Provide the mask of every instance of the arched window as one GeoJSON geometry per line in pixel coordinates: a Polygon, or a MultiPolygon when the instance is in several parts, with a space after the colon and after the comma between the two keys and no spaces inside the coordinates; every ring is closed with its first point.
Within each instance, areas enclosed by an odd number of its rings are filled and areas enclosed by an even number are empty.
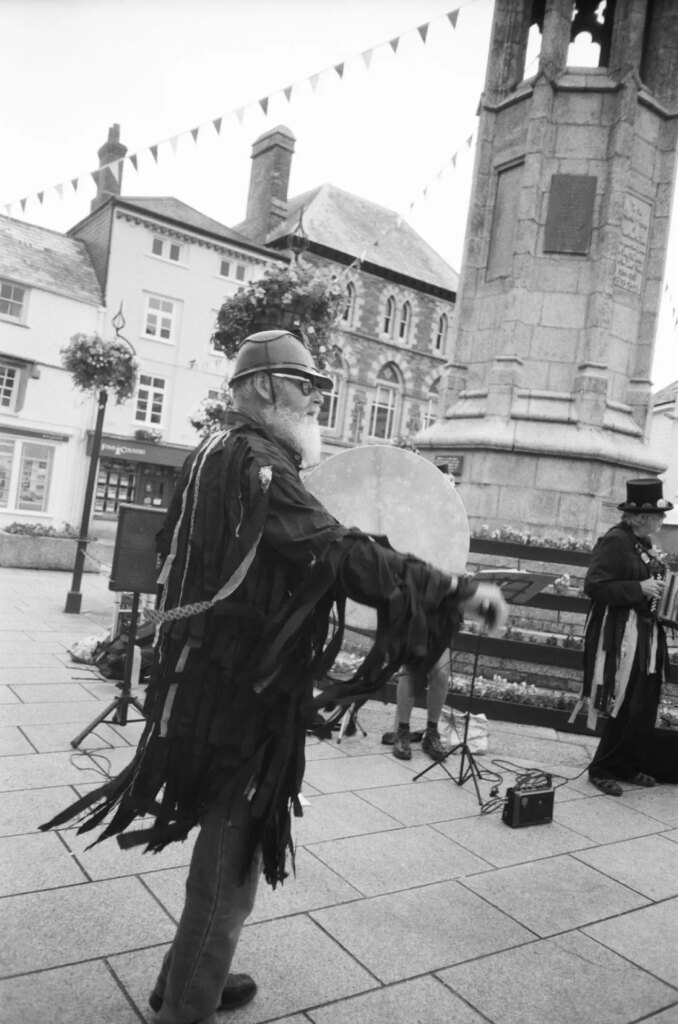
{"type": "Polygon", "coordinates": [[[431,385],[429,389],[423,420],[423,429],[430,427],[435,423],[437,416],[439,393],[440,378],[437,378],[431,385]]]}
{"type": "Polygon", "coordinates": [[[439,317],[435,339],[435,351],[441,353],[445,351],[448,328],[448,316],[444,313],[439,317]]]}
{"type": "Polygon", "coordinates": [[[324,370],[325,374],[334,382],[332,391],[323,393],[323,403],[319,415],[319,423],[324,429],[336,432],[340,429],[339,416],[340,407],[343,403],[343,395],[345,383],[345,370],[340,356],[335,353],[331,359],[331,365],[324,370]]]}
{"type": "Polygon", "coordinates": [[[399,324],[398,327],[398,336],[400,340],[407,341],[409,337],[412,314],[411,305],[408,301],[405,301],[402,306],[399,324]]]}
{"type": "Polygon", "coordinates": [[[368,436],[372,438],[389,439],[395,437],[397,420],[398,404],[401,385],[399,373],[393,364],[386,364],[377,375],[377,387],[370,410],[368,436]]]}
{"type": "Polygon", "coordinates": [[[356,296],[356,290],[354,285],[350,282],[349,282],[346,289],[346,299],[344,308],[342,312],[342,320],[345,324],[350,325],[353,323],[355,314],[356,296]]]}
{"type": "Polygon", "coordinates": [[[394,325],[396,306],[395,298],[392,295],[387,301],[383,324],[383,333],[389,336],[392,336],[394,325]]]}

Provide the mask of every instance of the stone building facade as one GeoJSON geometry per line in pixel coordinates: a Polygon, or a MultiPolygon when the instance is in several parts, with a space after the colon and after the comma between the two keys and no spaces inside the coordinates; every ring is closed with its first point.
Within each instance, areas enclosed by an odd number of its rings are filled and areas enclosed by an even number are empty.
{"type": "Polygon", "coordinates": [[[324,454],[361,444],[402,442],[434,422],[438,407],[443,368],[447,361],[455,309],[457,274],[394,212],[328,184],[292,198],[287,195],[295,139],[289,129],[281,125],[265,133],[254,142],[246,219],[234,230],[277,252],[333,269],[346,286],[346,305],[333,337],[334,350],[330,368],[336,386],[326,401],[322,414],[324,454]]]}
{"type": "Polygon", "coordinates": [[[652,360],[675,176],[678,121],[678,18],[673,0],[621,0],[603,5],[577,0],[497,0],[485,87],[482,97],[473,191],[470,205],[455,330],[443,414],[437,424],[418,438],[418,445],[437,458],[455,457],[464,466],[457,483],[472,523],[521,525],[535,533],[559,531],[588,540],[608,524],[624,494],[624,479],[660,472],[665,464],[648,442],[652,360]],[[598,68],[573,66],[571,43],[586,31],[601,50],[598,68]],[[528,43],[536,35],[540,42],[537,72],[525,78],[528,43]]]}

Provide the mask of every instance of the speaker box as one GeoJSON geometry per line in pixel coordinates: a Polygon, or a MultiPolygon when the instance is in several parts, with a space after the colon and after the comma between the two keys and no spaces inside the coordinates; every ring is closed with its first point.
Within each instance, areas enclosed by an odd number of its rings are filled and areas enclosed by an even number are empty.
{"type": "Polygon", "coordinates": [[[157,592],[158,569],[155,536],[162,524],[166,510],[145,506],[129,504],[120,504],[118,511],[118,520],[109,590],[153,594],[157,592]]]}

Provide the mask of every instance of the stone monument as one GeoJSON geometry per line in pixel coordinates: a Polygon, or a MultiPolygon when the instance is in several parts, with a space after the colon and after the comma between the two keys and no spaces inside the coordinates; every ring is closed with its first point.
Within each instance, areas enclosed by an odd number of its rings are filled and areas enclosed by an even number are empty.
{"type": "Polygon", "coordinates": [[[423,456],[451,466],[472,527],[510,524],[538,535],[557,534],[590,540],[617,518],[616,504],[624,498],[626,478],[660,473],[666,465],[648,446],[652,361],[674,187],[678,122],[678,2],[669,0],[496,0],[485,88],[481,98],[476,161],[456,315],[456,335],[437,422],[415,439],[423,456]],[[567,51],[582,31],[601,49],[599,67],[569,66],[567,51]],[[526,78],[526,53],[539,31],[541,44],[536,70],[526,78]]]}

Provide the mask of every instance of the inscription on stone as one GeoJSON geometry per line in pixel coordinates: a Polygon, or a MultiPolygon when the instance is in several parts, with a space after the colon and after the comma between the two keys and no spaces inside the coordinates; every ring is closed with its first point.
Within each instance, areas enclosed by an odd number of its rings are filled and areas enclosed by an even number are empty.
{"type": "Polygon", "coordinates": [[[596,176],[580,175],[553,174],[551,180],[545,229],[544,252],[586,255],[589,251],[593,221],[593,213],[597,181],[596,176]]]}
{"type": "Polygon", "coordinates": [[[640,294],[643,280],[652,211],[652,207],[650,203],[627,192],[624,203],[621,238],[615,264],[614,283],[616,287],[640,294]]]}

